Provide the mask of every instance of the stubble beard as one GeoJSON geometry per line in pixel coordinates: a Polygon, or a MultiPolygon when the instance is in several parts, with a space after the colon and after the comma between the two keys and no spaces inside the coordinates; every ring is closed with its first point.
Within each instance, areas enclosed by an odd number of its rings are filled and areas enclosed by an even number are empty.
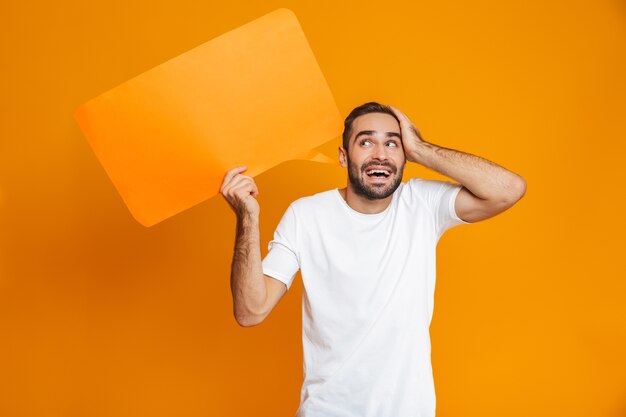
{"type": "Polygon", "coordinates": [[[365,164],[359,169],[356,165],[351,162],[349,157],[347,157],[348,165],[348,174],[350,183],[355,193],[370,200],[384,199],[393,194],[402,182],[402,180],[404,165],[399,170],[391,164],[379,164],[390,168],[392,172],[390,175],[395,177],[390,180],[387,184],[383,185],[382,184],[376,185],[377,184],[368,185],[365,178],[367,166],[374,165],[371,163],[365,164]]]}

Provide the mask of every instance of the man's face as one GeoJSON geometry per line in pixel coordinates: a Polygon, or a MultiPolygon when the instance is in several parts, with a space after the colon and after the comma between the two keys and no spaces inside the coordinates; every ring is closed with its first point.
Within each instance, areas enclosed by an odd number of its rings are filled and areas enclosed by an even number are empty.
{"type": "Polygon", "coordinates": [[[349,180],[354,192],[370,200],[383,199],[391,195],[400,185],[406,160],[402,144],[399,124],[393,116],[383,113],[370,113],[358,117],[352,123],[352,135],[348,144],[349,152],[342,152],[347,164],[349,180]]]}

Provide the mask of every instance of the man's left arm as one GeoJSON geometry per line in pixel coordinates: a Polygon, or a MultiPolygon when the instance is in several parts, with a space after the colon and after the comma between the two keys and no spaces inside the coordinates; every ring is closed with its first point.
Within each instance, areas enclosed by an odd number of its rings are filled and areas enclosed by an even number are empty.
{"type": "Polygon", "coordinates": [[[400,121],[404,151],[407,160],[425,166],[459,182],[463,187],[456,197],[455,208],[457,215],[463,220],[471,223],[492,217],[508,209],[521,199],[526,190],[526,182],[521,176],[481,157],[436,145],[423,140],[418,130],[403,113],[393,106],[390,106],[400,121]]]}

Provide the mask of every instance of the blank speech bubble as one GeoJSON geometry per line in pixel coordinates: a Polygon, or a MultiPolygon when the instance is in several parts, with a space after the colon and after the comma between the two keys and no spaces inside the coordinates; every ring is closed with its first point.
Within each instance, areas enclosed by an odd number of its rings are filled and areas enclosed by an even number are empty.
{"type": "Polygon", "coordinates": [[[294,13],[288,9],[280,8],[240,27],[219,36],[131,79],[78,107],[74,115],[88,142],[133,216],[142,225],[149,227],[218,194],[225,172],[236,166],[248,166],[246,175],[255,176],[285,161],[302,158],[330,163],[330,159],[316,152],[315,148],[341,135],[343,120],[327,83],[294,13]]]}

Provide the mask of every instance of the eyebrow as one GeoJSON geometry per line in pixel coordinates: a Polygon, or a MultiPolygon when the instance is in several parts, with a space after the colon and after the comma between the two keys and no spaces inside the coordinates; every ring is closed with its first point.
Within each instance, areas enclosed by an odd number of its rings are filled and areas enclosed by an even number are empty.
{"type": "MultiPolygon", "coordinates": [[[[361,136],[369,136],[374,134],[378,131],[372,130],[363,130],[358,133],[355,137],[354,142],[361,136]]],[[[387,138],[391,137],[395,137],[401,140],[401,136],[399,133],[393,132],[386,132],[386,136],[387,138]]]]}

